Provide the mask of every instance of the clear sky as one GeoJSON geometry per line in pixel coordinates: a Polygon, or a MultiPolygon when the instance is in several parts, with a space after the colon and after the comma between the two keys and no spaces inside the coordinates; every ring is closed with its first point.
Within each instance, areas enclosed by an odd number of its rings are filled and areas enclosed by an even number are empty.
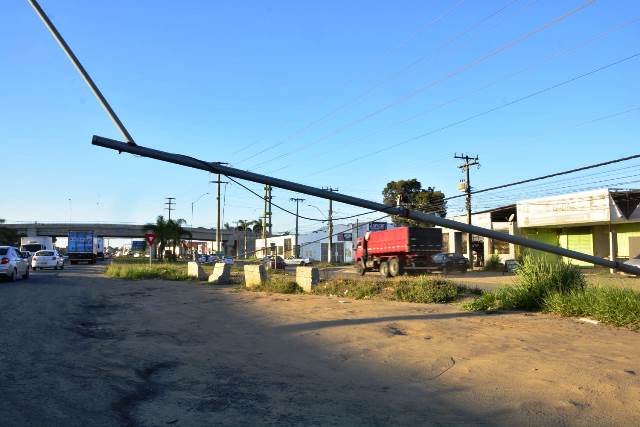
{"type": "MultiPolygon", "coordinates": [[[[640,58],[636,57],[576,81],[452,127],[447,126],[640,52],[640,2],[635,0],[581,1],[522,0],[349,1],[300,2],[65,0],[41,0],[41,4],[87,68],[138,144],[199,157],[314,185],[336,187],[344,193],[380,200],[382,187],[390,180],[416,178],[453,196],[460,176],[454,152],[479,155],[482,168],[473,172],[473,187],[480,188],[638,152],[640,128],[640,58]]],[[[0,143],[4,186],[0,214],[9,221],[83,221],[148,222],[163,212],[164,196],[176,197],[176,216],[191,222],[191,203],[204,193],[214,191],[207,173],[91,146],[92,134],[121,139],[119,133],[26,0],[0,1],[0,143]]],[[[224,221],[258,218],[263,202],[235,184],[226,187],[224,221]]],[[[599,184],[635,186],[633,170],[561,182],[571,190],[599,184]]],[[[560,182],[534,191],[520,190],[475,198],[474,209],[496,206],[519,196],[558,191],[560,182]]],[[[193,225],[212,226],[215,222],[215,198],[208,194],[195,205],[193,225]]],[[[315,217],[326,210],[327,201],[306,197],[300,213],[315,217]]],[[[293,217],[274,209],[275,230],[292,230],[293,217]]],[[[274,202],[292,209],[292,193],[274,189],[274,202]]],[[[362,210],[336,204],[336,217],[362,210]]],[[[460,211],[462,199],[450,204],[451,212],[460,211]]],[[[314,229],[316,224],[302,220],[302,230],[314,229]]]]}

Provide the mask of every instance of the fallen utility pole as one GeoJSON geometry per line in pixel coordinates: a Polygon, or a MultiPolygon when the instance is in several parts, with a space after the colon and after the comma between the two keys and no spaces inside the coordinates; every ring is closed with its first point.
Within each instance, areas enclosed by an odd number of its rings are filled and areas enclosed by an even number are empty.
{"type": "Polygon", "coordinates": [[[214,173],[219,173],[231,178],[242,179],[347,204],[402,217],[418,221],[506,242],[606,267],[636,275],[640,275],[640,268],[625,264],[618,261],[605,259],[514,235],[463,223],[438,216],[434,214],[400,207],[391,207],[384,204],[321,189],[293,182],[230,167],[197,159],[189,156],[171,153],[141,146],[134,146],[120,141],[93,135],[92,144],[98,146],[189,167],[214,173]]]}

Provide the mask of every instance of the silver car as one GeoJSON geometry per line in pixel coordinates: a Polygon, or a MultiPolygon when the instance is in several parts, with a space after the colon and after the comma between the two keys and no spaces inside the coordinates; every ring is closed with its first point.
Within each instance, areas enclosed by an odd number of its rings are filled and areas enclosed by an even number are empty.
{"type": "Polygon", "coordinates": [[[18,278],[28,279],[30,272],[27,253],[24,254],[14,247],[10,246],[0,246],[0,277],[8,279],[10,281],[14,281],[18,278]]]}
{"type": "Polygon", "coordinates": [[[640,255],[638,255],[635,257],[630,259],[623,264],[625,264],[630,265],[635,267],[640,268],[640,255]]]}

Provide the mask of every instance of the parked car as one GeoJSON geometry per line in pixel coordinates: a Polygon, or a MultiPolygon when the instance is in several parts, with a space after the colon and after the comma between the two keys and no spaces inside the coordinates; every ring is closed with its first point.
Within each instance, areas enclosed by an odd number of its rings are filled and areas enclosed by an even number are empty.
{"type": "Polygon", "coordinates": [[[284,260],[281,256],[267,256],[262,259],[262,263],[266,265],[268,267],[266,268],[275,269],[285,269],[286,265],[286,264],[284,260]]]}
{"type": "Polygon", "coordinates": [[[234,263],[234,258],[229,256],[225,256],[225,257],[220,258],[218,262],[222,262],[225,264],[233,265],[234,263]]]}
{"type": "Polygon", "coordinates": [[[308,258],[295,257],[291,256],[284,259],[285,264],[288,265],[303,266],[307,265],[311,263],[310,259],[308,258]]]}
{"type": "Polygon", "coordinates": [[[30,271],[28,260],[29,254],[27,253],[23,253],[16,248],[11,246],[0,246],[0,277],[8,279],[10,281],[14,281],[18,278],[28,279],[30,271]]]}
{"type": "Polygon", "coordinates": [[[35,253],[32,258],[31,266],[34,271],[40,268],[40,269],[51,268],[55,270],[64,269],[64,258],[57,251],[45,250],[40,250],[35,253]]]}
{"type": "Polygon", "coordinates": [[[441,253],[432,256],[432,260],[435,266],[445,274],[454,271],[465,272],[469,267],[469,260],[463,256],[459,254],[453,253],[441,253]]]}

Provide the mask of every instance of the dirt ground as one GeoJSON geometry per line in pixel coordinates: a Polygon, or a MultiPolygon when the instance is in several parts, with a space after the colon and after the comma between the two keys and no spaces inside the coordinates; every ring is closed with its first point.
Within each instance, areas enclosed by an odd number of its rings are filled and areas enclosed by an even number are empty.
{"type": "Polygon", "coordinates": [[[193,283],[157,281],[129,282],[102,277],[100,267],[78,266],[59,274],[39,273],[26,282],[0,283],[0,425],[139,425],[143,426],[270,425],[640,425],[640,333],[540,314],[518,313],[488,315],[462,312],[457,305],[426,305],[377,301],[359,301],[320,296],[263,294],[193,283]]]}

